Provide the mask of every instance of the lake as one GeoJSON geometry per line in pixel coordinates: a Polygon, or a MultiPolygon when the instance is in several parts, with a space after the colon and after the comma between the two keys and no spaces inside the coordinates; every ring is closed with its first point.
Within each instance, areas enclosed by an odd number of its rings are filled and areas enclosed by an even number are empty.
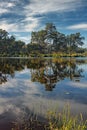
{"type": "Polygon", "coordinates": [[[73,115],[77,114],[82,113],[84,118],[87,119],[87,58],[29,58],[31,59],[25,58],[0,58],[0,130],[11,130],[12,122],[16,120],[21,120],[22,116],[26,114],[33,113],[36,115],[40,116],[41,118],[45,118],[48,110],[53,110],[60,111],[67,105],[65,104],[69,104],[71,112],[73,115]]]}

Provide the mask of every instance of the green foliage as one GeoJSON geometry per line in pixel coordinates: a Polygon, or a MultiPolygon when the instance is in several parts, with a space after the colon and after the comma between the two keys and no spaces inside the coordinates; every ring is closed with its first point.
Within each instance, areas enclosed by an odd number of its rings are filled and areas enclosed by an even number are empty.
{"type": "MultiPolygon", "coordinates": [[[[85,52],[83,50],[85,49],[80,49],[80,48],[84,43],[83,44],[84,36],[83,38],[79,32],[74,34],[72,34],[65,36],[65,34],[58,32],[55,25],[52,23],[47,23],[44,30],[40,30],[36,32],[32,32],[31,35],[31,41],[30,43],[26,45],[23,41],[17,41],[14,36],[9,36],[8,32],[4,30],[0,29],[0,57],[15,57],[32,56],[40,56],[41,54],[45,54],[47,56],[53,56],[50,54],[55,53],[63,53],[67,54],[68,53],[71,57],[71,53],[76,53],[81,52],[81,53],[85,52]]],[[[87,55],[86,53],[83,55],[87,55]]]]}
{"type": "MultiPolygon", "coordinates": [[[[38,52],[41,53],[47,54],[55,52],[62,52],[69,53],[71,56],[71,52],[77,52],[79,50],[80,46],[82,46],[84,44],[82,40],[84,40],[84,36],[83,38],[79,32],[74,34],[72,34],[65,36],[65,34],[58,32],[55,25],[52,23],[47,23],[45,28],[46,29],[35,32],[32,32],[31,37],[31,44],[33,44],[33,46],[37,46],[36,45],[40,46],[40,48],[38,48],[38,52]]],[[[28,49],[31,45],[29,43],[28,45],[28,49]]],[[[33,48],[33,51],[35,51],[37,50],[33,48]]]]}
{"type": "Polygon", "coordinates": [[[8,57],[11,56],[9,57],[16,56],[14,57],[19,56],[25,55],[25,43],[24,42],[19,40],[20,41],[16,41],[15,37],[13,36],[9,36],[8,32],[7,32],[4,30],[0,29],[0,56],[4,57],[8,57]]]}

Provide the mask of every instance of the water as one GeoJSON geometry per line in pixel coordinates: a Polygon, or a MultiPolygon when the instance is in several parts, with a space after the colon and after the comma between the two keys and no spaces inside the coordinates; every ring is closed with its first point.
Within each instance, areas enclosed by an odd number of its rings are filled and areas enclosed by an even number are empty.
{"type": "Polygon", "coordinates": [[[56,59],[52,58],[43,59],[39,58],[26,59],[20,58],[1,58],[0,61],[0,130],[10,130],[12,126],[12,122],[16,120],[21,120],[22,116],[26,113],[26,114],[33,113],[42,117],[46,117],[45,116],[48,110],[52,110],[61,111],[67,103],[68,104],[69,104],[71,109],[71,113],[74,114],[82,113],[85,119],[86,118],[87,120],[87,58],[60,58],[56,59]]]}

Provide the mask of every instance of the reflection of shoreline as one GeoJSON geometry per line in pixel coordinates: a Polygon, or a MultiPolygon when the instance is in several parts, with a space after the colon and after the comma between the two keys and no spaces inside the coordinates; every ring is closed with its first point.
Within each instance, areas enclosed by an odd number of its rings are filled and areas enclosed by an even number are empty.
{"type": "Polygon", "coordinates": [[[4,73],[3,75],[1,71],[0,74],[0,84],[7,82],[7,77],[4,73]]]}
{"type": "MultiPolygon", "coordinates": [[[[48,91],[52,91],[56,84],[58,82],[65,79],[65,78],[69,78],[72,81],[79,82],[80,80],[80,78],[82,78],[83,69],[78,68],[77,63],[76,65],[76,61],[72,61],[71,59],[70,61],[64,60],[64,62],[61,58],[61,60],[55,60],[55,58],[52,62],[52,60],[49,60],[44,63],[44,67],[32,69],[31,72],[31,80],[34,82],[39,82],[43,84],[45,84],[46,90],[48,91]]],[[[82,63],[81,60],[80,62],[82,63]]]]}
{"type": "Polygon", "coordinates": [[[84,64],[85,62],[81,60],[77,60],[72,58],[71,59],[65,58],[55,59],[53,58],[49,59],[51,58],[43,59],[45,58],[41,59],[39,58],[25,59],[27,58],[23,59],[24,58],[20,59],[19,57],[16,59],[17,58],[13,59],[14,58],[7,59],[9,58],[5,59],[2,59],[0,62],[0,71],[2,71],[2,73],[11,75],[11,77],[14,77],[15,73],[15,71],[21,71],[25,69],[25,67],[30,69],[31,73],[31,78],[32,82],[41,82],[39,83],[44,84],[47,91],[52,91],[54,87],[55,87],[57,82],[66,79],[64,78],[69,78],[70,80],[79,82],[81,77],[82,77],[83,70],[78,68],[78,64],[84,64]]]}

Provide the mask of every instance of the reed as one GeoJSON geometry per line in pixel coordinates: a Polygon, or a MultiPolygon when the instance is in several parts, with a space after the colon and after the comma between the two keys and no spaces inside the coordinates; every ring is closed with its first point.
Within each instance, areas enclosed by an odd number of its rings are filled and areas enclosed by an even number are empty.
{"type": "Polygon", "coordinates": [[[76,115],[77,116],[72,116],[70,112],[70,108],[65,106],[65,107],[62,112],[59,112],[59,113],[55,111],[52,110],[51,112],[51,110],[47,112],[47,116],[45,121],[44,122],[39,119],[38,118],[38,117],[34,115],[30,115],[27,119],[25,118],[20,122],[22,123],[15,122],[14,124],[14,128],[13,126],[12,130],[87,130],[87,120],[84,120],[82,114],[76,115]]]}

